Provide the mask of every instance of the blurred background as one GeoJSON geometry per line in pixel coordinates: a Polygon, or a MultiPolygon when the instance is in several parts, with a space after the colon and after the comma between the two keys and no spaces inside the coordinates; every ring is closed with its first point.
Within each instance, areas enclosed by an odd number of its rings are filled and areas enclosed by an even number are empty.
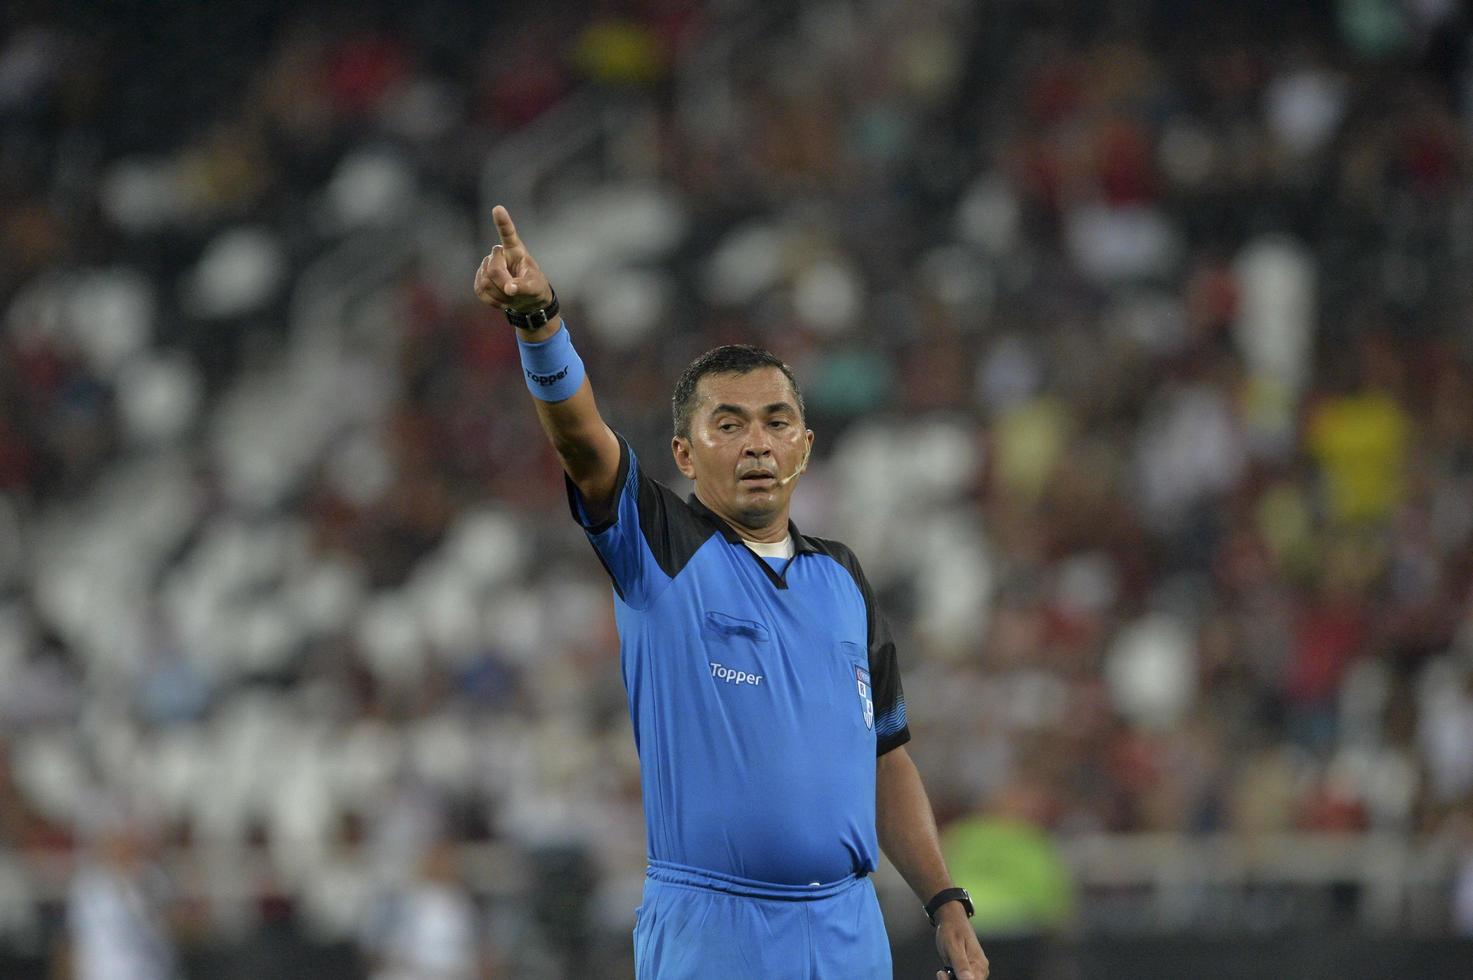
{"type": "MultiPolygon", "coordinates": [[[[502,202],[556,286],[605,411],[659,478],[686,490],[666,455],[672,382],[692,357],[721,342],[758,342],[790,361],[805,387],[817,449],[794,506],[798,525],[855,547],[897,631],[917,758],[999,979],[1470,977],[1473,950],[1473,34],[1457,0],[1117,0],[871,0],[344,4],[9,0],[0,11],[0,975],[18,978],[322,977],[491,978],[628,977],[645,838],[606,578],[566,511],[559,472],[527,402],[511,330],[469,291],[502,202]]],[[[930,927],[889,867],[878,876],[901,977],[933,976],[930,927]]]]}

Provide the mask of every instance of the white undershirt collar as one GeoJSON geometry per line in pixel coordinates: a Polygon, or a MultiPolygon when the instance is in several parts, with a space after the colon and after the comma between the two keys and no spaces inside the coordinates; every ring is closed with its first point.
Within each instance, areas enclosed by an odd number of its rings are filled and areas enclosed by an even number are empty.
{"type": "Polygon", "coordinates": [[[792,537],[790,533],[780,542],[760,542],[742,538],[743,543],[759,556],[766,558],[790,559],[794,557],[796,552],[795,545],[792,537]]]}

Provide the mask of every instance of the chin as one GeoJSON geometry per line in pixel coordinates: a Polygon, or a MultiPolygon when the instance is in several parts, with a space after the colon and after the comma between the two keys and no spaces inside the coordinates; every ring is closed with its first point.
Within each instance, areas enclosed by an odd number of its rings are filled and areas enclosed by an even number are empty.
{"type": "Polygon", "coordinates": [[[756,525],[764,525],[773,517],[781,511],[781,501],[774,495],[768,502],[762,503],[752,502],[738,508],[738,512],[744,521],[756,525]]]}

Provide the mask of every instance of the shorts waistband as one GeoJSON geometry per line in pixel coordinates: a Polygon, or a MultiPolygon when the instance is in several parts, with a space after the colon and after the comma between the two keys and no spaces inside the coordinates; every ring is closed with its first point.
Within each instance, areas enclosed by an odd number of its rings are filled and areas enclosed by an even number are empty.
{"type": "Polygon", "coordinates": [[[738,896],[783,901],[812,901],[828,898],[841,893],[866,879],[867,873],[856,873],[831,882],[808,885],[798,885],[764,882],[668,862],[649,859],[646,877],[655,881],[704,889],[738,896]]]}

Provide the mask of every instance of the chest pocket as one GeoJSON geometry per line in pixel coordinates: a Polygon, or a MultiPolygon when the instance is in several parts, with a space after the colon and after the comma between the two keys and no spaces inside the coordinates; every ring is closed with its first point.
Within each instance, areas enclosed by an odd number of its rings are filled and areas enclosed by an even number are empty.
{"type": "Polygon", "coordinates": [[[772,682],[774,664],[768,629],[764,624],[715,611],[707,611],[702,618],[702,634],[705,660],[716,680],[738,685],[751,684],[755,687],[766,685],[769,690],[772,682]]]}
{"type": "Polygon", "coordinates": [[[834,686],[836,702],[842,714],[847,716],[853,723],[868,729],[873,729],[873,693],[870,682],[867,646],[849,641],[838,641],[839,656],[835,658],[836,675],[834,686]]]}
{"type": "Polygon", "coordinates": [[[717,611],[706,611],[703,620],[703,628],[707,636],[726,641],[746,641],[765,644],[769,638],[769,632],[766,626],[761,623],[728,615],[717,611]]]}

